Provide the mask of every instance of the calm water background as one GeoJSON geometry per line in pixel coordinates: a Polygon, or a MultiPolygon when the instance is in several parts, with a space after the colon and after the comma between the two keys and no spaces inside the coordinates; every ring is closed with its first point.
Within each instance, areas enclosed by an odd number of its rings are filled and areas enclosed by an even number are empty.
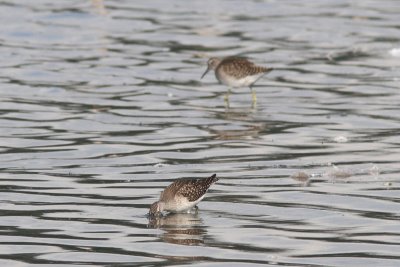
{"type": "Polygon", "coordinates": [[[0,101],[0,266],[257,266],[400,266],[400,82],[400,1],[196,1],[9,1],[0,3],[0,101]],[[175,178],[208,176],[215,173],[221,178],[200,205],[199,214],[173,215],[150,222],[146,217],[149,204],[156,200],[161,190],[175,178]],[[251,108],[251,96],[247,88],[234,90],[229,109],[224,104],[225,86],[219,85],[212,74],[200,81],[208,56],[240,55],[249,57],[258,64],[276,68],[254,86],[258,97],[257,107],[251,108]]]}

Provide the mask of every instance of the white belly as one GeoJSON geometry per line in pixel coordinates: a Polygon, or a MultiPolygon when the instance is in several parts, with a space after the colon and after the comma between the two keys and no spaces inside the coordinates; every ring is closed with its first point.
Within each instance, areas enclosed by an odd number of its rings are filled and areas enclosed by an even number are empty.
{"type": "Polygon", "coordinates": [[[186,198],[182,198],[176,199],[175,200],[164,207],[165,210],[171,212],[178,212],[176,213],[183,212],[188,212],[203,199],[205,195],[204,195],[197,200],[193,202],[189,202],[186,198]]]}
{"type": "Polygon", "coordinates": [[[232,76],[224,75],[217,76],[217,79],[221,82],[231,87],[248,87],[254,83],[264,75],[266,73],[259,73],[259,74],[248,76],[238,79],[232,76]]]}

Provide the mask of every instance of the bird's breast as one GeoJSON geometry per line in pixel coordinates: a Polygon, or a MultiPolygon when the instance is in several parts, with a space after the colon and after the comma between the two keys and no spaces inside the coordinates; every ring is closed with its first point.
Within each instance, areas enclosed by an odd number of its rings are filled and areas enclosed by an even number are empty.
{"type": "Polygon", "coordinates": [[[242,77],[237,77],[224,73],[220,73],[216,72],[216,78],[222,83],[231,87],[247,87],[251,85],[264,75],[264,73],[259,73],[254,75],[250,75],[242,77]]]}

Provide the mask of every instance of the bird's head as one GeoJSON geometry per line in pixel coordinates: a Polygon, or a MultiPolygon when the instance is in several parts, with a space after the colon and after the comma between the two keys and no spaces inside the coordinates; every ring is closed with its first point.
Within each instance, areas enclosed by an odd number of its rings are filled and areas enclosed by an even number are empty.
{"type": "Polygon", "coordinates": [[[201,77],[201,79],[211,70],[215,70],[220,63],[221,63],[221,59],[216,57],[213,57],[209,59],[207,63],[207,68],[206,70],[201,77]]]}
{"type": "Polygon", "coordinates": [[[158,202],[154,202],[150,207],[149,212],[149,216],[160,216],[162,213],[164,209],[164,203],[161,201],[156,201],[158,202]]]}

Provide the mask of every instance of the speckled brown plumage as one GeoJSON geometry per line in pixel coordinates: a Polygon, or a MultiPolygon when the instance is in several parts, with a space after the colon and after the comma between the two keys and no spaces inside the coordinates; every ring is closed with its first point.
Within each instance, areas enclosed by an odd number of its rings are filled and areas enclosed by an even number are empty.
{"type": "MultiPolygon", "coordinates": [[[[216,78],[218,79],[218,81],[229,86],[230,88],[235,87],[249,87],[251,90],[254,83],[267,73],[273,70],[273,68],[269,68],[256,65],[250,61],[244,58],[238,57],[231,57],[223,58],[213,57],[208,60],[207,64],[207,68],[201,77],[202,79],[210,70],[214,70],[216,78]]],[[[253,91],[253,100],[255,100],[255,94],[253,91]]]]}
{"type": "Polygon", "coordinates": [[[160,201],[164,201],[172,198],[176,196],[182,196],[188,199],[188,201],[192,202],[197,200],[204,195],[212,184],[218,180],[215,174],[210,177],[206,178],[190,179],[180,179],[175,181],[171,184],[161,193],[160,197],[160,201]]]}
{"type": "Polygon", "coordinates": [[[180,179],[176,180],[171,184],[163,190],[158,201],[154,202],[150,207],[149,214],[151,216],[155,216],[162,215],[162,212],[165,211],[177,213],[182,212],[189,212],[193,208],[197,209],[197,205],[204,197],[206,193],[210,186],[218,180],[215,174],[207,178],[187,179],[180,179]]]}
{"type": "Polygon", "coordinates": [[[236,57],[228,57],[223,59],[222,59],[220,63],[218,65],[215,70],[217,73],[221,71],[222,71],[228,75],[232,76],[239,79],[244,77],[261,73],[265,73],[270,72],[273,68],[269,68],[255,65],[255,64],[244,58],[236,57]]]}

